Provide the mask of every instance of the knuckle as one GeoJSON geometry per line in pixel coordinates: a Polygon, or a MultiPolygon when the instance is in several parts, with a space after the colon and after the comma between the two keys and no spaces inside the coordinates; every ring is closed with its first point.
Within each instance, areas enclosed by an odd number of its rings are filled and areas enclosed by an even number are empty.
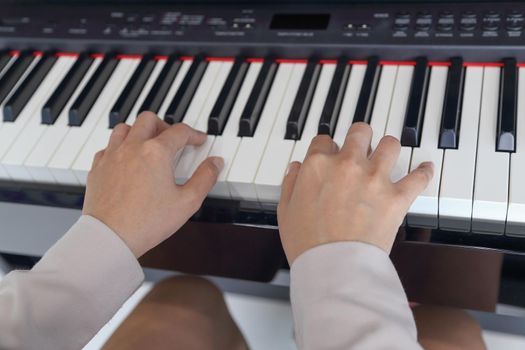
{"type": "Polygon", "coordinates": [[[395,137],[390,135],[387,135],[383,137],[381,141],[385,144],[389,145],[390,146],[401,146],[400,143],[399,139],[395,137]]]}
{"type": "Polygon", "coordinates": [[[370,133],[372,132],[372,128],[371,127],[368,123],[362,122],[357,122],[353,124],[350,129],[352,129],[359,132],[370,133]]]}
{"type": "Polygon", "coordinates": [[[165,148],[163,144],[156,139],[152,139],[147,141],[142,145],[141,149],[141,153],[144,157],[149,158],[154,158],[154,159],[164,154],[165,152],[165,148]]]}
{"type": "Polygon", "coordinates": [[[178,123],[172,126],[173,130],[177,133],[183,134],[187,134],[191,132],[192,130],[192,128],[186,124],[184,123],[178,123]]]}
{"type": "Polygon", "coordinates": [[[147,121],[148,122],[155,122],[158,117],[156,114],[150,111],[144,111],[140,113],[139,118],[141,118],[147,121]]]}
{"type": "Polygon", "coordinates": [[[325,163],[327,161],[328,157],[327,155],[319,151],[315,150],[311,152],[307,159],[308,163],[318,165],[325,163]]]}

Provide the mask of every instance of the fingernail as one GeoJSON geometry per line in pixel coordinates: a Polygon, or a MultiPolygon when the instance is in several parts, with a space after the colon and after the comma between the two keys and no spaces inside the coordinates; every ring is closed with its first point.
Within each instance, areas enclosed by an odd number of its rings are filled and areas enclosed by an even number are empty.
{"type": "Polygon", "coordinates": [[[224,165],[224,161],[222,157],[214,157],[212,160],[212,162],[219,172],[223,169],[224,165]]]}
{"type": "Polygon", "coordinates": [[[434,163],[432,162],[425,162],[420,164],[420,167],[424,168],[428,168],[432,170],[433,172],[434,170],[434,163]]]}

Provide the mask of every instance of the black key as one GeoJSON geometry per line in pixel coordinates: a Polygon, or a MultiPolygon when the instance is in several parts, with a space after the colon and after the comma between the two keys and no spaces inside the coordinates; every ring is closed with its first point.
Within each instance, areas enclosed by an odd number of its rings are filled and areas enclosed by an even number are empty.
{"type": "Polygon", "coordinates": [[[49,72],[55,63],[57,59],[56,55],[53,53],[44,53],[40,59],[7,101],[4,106],[3,110],[4,114],[4,121],[14,122],[49,72]]]}
{"type": "Polygon", "coordinates": [[[368,60],[367,69],[366,69],[362,87],[358,99],[354,116],[353,123],[358,122],[364,122],[369,123],[375,99],[380,72],[379,60],[377,57],[373,57],[368,60]]]}
{"type": "Polygon", "coordinates": [[[0,78],[0,104],[4,101],[14,87],[19,81],[30,65],[35,58],[32,51],[25,51],[20,53],[18,58],[16,60],[0,78]]]}
{"type": "Polygon", "coordinates": [[[175,95],[166,112],[164,119],[167,123],[172,124],[177,123],[182,121],[193,97],[197,89],[207,67],[208,63],[202,56],[195,56],[193,61],[175,95]]]}
{"type": "Polygon", "coordinates": [[[428,85],[430,68],[429,68],[427,59],[423,57],[416,58],[416,64],[414,70],[405,118],[401,138],[401,146],[418,147],[420,146],[423,121],[425,109],[425,103],[428,90],[428,85]]]}
{"type": "Polygon", "coordinates": [[[115,56],[115,54],[107,54],[87,83],[69,110],[69,126],[81,126],[83,122],[99,96],[113,72],[118,63],[118,60],[115,56]]]}
{"type": "Polygon", "coordinates": [[[460,124],[462,100],[464,80],[464,71],[462,58],[455,57],[451,59],[451,65],[448,72],[447,83],[445,93],[439,140],[439,148],[446,149],[457,149],[460,124]]]}
{"type": "Polygon", "coordinates": [[[333,136],[335,131],[336,124],[339,117],[340,112],[350,72],[350,66],[347,58],[342,58],[338,60],[338,62],[329,89],[321,115],[318,130],[318,134],[323,134],[333,136]]]}
{"type": "Polygon", "coordinates": [[[259,121],[278,67],[278,63],[272,58],[266,58],[258,75],[257,79],[251,92],[241,116],[239,124],[239,131],[238,136],[243,137],[252,137],[255,131],[259,121]]]}
{"type": "Polygon", "coordinates": [[[307,65],[291,110],[287,123],[285,139],[298,140],[301,138],[307,116],[316,88],[321,69],[321,64],[315,59],[310,59],[307,65]]]}
{"type": "Polygon", "coordinates": [[[173,55],[168,58],[168,59],[152,88],[148,94],[141,107],[139,112],[146,111],[151,111],[157,114],[179,70],[182,63],[177,56],[173,55]]]}
{"type": "Polygon", "coordinates": [[[503,74],[500,86],[499,112],[498,119],[496,141],[496,151],[503,152],[516,152],[516,138],[517,116],[517,91],[518,87],[517,80],[517,74],[516,60],[512,58],[507,58],[503,60],[503,74]]]}
{"type": "Polygon", "coordinates": [[[155,66],[156,61],[152,55],[149,54],[144,56],[124,88],[116,102],[112,108],[109,116],[110,124],[110,128],[114,127],[118,124],[126,121],[136,101],[143,89],[155,66]]]}
{"type": "Polygon", "coordinates": [[[8,63],[12,58],[12,55],[11,55],[9,50],[3,50],[1,51],[0,52],[0,72],[5,68],[8,63]]]}
{"type": "Polygon", "coordinates": [[[229,74],[215,103],[210,115],[208,122],[208,134],[213,135],[221,135],[225,126],[234,104],[236,100],[249,66],[249,63],[243,58],[237,58],[231,69],[229,74]]]}
{"type": "Polygon", "coordinates": [[[79,55],[76,61],[51,96],[45,104],[42,110],[42,124],[53,124],[61,113],[64,107],[78,87],[94,60],[90,55],[84,53],[79,55]]]}

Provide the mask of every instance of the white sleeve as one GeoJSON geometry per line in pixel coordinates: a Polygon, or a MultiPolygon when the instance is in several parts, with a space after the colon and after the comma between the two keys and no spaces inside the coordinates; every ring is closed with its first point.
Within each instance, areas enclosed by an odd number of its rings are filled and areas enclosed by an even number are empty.
{"type": "Polygon", "coordinates": [[[0,349],[81,349],[114,314],[143,281],[144,276],[141,268],[131,251],[118,235],[100,221],[90,216],[82,216],[71,228],[44,256],[30,271],[12,271],[0,283],[0,349]]]}
{"type": "Polygon", "coordinates": [[[296,259],[291,268],[291,297],[295,328],[295,336],[299,349],[364,349],[368,350],[379,349],[422,349],[417,342],[417,333],[414,320],[404,291],[396,271],[387,254],[375,246],[358,242],[339,242],[319,246],[305,252],[296,259]]]}

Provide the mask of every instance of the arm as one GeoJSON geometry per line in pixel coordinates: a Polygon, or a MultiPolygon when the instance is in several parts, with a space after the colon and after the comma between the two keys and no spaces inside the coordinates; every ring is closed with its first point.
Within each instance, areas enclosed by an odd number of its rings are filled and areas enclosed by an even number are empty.
{"type": "Polygon", "coordinates": [[[300,349],[346,348],[369,349],[419,349],[415,324],[406,296],[396,272],[388,256],[398,229],[411,203],[426,186],[432,176],[433,166],[426,162],[397,183],[390,182],[390,172],[395,165],[400,151],[399,141],[391,137],[383,138],[374,152],[370,151],[371,129],[367,124],[358,123],[351,126],[341,151],[327,135],[314,138],[303,164],[292,163],[283,183],[278,215],[281,238],[291,269],[291,295],[297,341],[300,349]]]}
{"type": "Polygon", "coordinates": [[[138,262],[124,242],[105,225],[93,217],[83,215],[78,221],[45,255],[34,267],[31,271],[14,271],[5,276],[0,285],[0,349],[78,349],[88,342],[111,317],[142,282],[143,274],[138,262]]]}
{"type": "Polygon", "coordinates": [[[132,127],[121,124],[114,129],[107,148],[97,154],[88,178],[82,217],[44,256],[30,271],[16,271],[9,274],[0,282],[0,349],[81,349],[113,315],[142,282],[143,276],[137,258],[176,232],[198,208],[215,182],[222,164],[221,159],[211,158],[204,161],[186,185],[180,186],[175,184],[172,163],[176,153],[186,145],[200,145],[206,140],[206,135],[181,124],[171,127],[151,113],[143,113],[132,127]]]}

